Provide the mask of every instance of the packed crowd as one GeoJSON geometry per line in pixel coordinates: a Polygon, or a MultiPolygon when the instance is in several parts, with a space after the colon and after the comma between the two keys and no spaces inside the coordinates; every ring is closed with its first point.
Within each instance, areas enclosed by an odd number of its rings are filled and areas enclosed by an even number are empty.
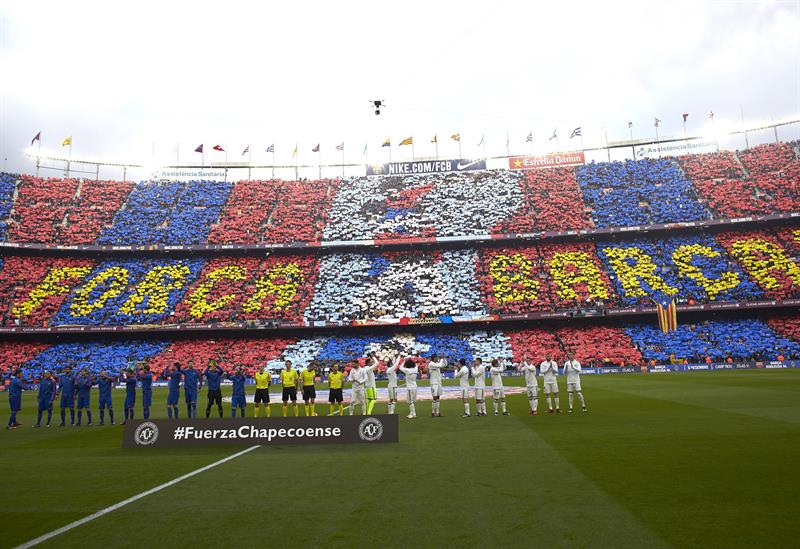
{"type": "Polygon", "coordinates": [[[397,239],[416,237],[452,237],[651,224],[800,211],[800,162],[793,144],[781,143],[758,146],[735,153],[728,151],[666,159],[592,163],[583,166],[521,171],[501,170],[420,175],[364,177],[313,181],[242,181],[235,183],[207,181],[138,183],[38,178],[0,174],[0,237],[8,241],[65,244],[148,245],[315,242],[320,240],[397,239]]]}
{"type": "Polygon", "coordinates": [[[331,253],[316,255],[270,255],[266,257],[233,257],[166,259],[131,258],[98,262],[90,259],[6,256],[0,268],[0,321],[4,325],[42,326],[80,324],[165,324],[260,321],[335,321],[464,316],[652,305],[654,300],[669,297],[682,304],[800,298],[800,228],[790,227],[719,233],[683,233],[660,237],[639,237],[591,242],[547,243],[518,247],[491,247],[410,252],[331,253]]]}
{"type": "Polygon", "coordinates": [[[156,375],[176,361],[185,364],[191,358],[198,364],[206,364],[211,358],[228,370],[242,365],[249,374],[266,366],[275,371],[280,370],[287,359],[296,364],[306,364],[315,359],[323,367],[363,360],[373,351],[380,357],[393,356],[395,352],[416,357],[423,374],[430,356],[435,354],[453,363],[460,359],[497,358],[507,363],[518,363],[526,356],[539,359],[547,353],[561,363],[570,351],[585,366],[641,365],[674,361],[696,363],[706,361],[800,359],[800,316],[788,316],[763,321],[758,319],[715,320],[680,325],[676,332],[663,333],[651,322],[633,323],[618,327],[564,324],[553,327],[483,331],[425,331],[409,333],[358,332],[302,337],[166,341],[145,341],[60,343],[52,345],[26,342],[4,343],[0,369],[4,374],[20,365],[26,379],[34,379],[46,370],[57,371],[69,364],[96,373],[102,370],[119,371],[136,362],[144,361],[156,375]]]}

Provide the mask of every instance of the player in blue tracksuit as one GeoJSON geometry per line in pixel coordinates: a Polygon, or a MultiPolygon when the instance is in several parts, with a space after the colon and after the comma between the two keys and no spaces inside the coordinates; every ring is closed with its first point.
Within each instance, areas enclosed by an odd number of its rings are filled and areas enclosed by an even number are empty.
{"type": "Polygon", "coordinates": [[[21,423],[17,422],[17,414],[21,409],[22,391],[28,389],[22,379],[22,371],[18,369],[14,373],[10,380],[10,383],[7,390],[8,390],[10,410],[10,417],[7,425],[7,429],[12,429],[21,426],[21,423]]]}
{"type": "Polygon", "coordinates": [[[206,412],[206,418],[209,418],[212,404],[216,403],[218,409],[219,417],[223,418],[223,412],[221,396],[221,381],[225,373],[217,364],[215,360],[210,359],[207,367],[203,374],[207,380],[208,384],[208,390],[207,392],[208,400],[206,412]]]}
{"type": "Polygon", "coordinates": [[[184,382],[185,401],[187,406],[187,414],[189,418],[196,418],[197,408],[198,389],[201,382],[200,374],[195,369],[192,361],[190,360],[187,365],[186,369],[182,370],[184,382]]]}
{"type": "Polygon", "coordinates": [[[47,414],[46,426],[50,427],[52,417],[53,403],[56,392],[56,380],[51,372],[45,371],[39,382],[37,398],[38,402],[37,419],[36,427],[40,427],[43,414],[46,410],[47,414]]]}
{"type": "Polygon", "coordinates": [[[179,419],[179,410],[178,406],[180,385],[182,374],[180,363],[176,362],[174,364],[162,372],[161,378],[169,381],[168,386],[169,390],[167,398],[167,407],[168,417],[171,419],[179,419]]]}
{"type": "Polygon", "coordinates": [[[100,374],[96,381],[99,389],[99,410],[100,418],[99,425],[103,427],[104,423],[105,410],[107,407],[109,413],[110,423],[114,425],[114,418],[112,398],[112,389],[117,380],[115,376],[110,376],[106,370],[103,370],[100,374]]]}
{"type": "Polygon", "coordinates": [[[83,409],[86,409],[87,419],[87,425],[92,425],[92,418],[90,406],[90,402],[91,388],[94,382],[92,377],[85,368],[82,368],[79,375],[77,376],[75,384],[77,396],[77,426],[80,427],[82,422],[82,413],[83,409]]]}
{"type": "Polygon", "coordinates": [[[153,375],[150,371],[150,365],[144,364],[142,369],[138,370],[138,379],[141,385],[142,397],[143,415],[144,419],[149,419],[150,413],[150,409],[152,402],[152,389],[153,375]]]}
{"type": "Polygon", "coordinates": [[[245,384],[247,377],[241,366],[238,366],[234,374],[229,374],[225,377],[233,382],[232,393],[232,404],[231,417],[235,418],[237,408],[239,408],[241,417],[245,417],[246,402],[245,395],[245,384]]]}
{"type": "Polygon", "coordinates": [[[125,425],[129,419],[134,420],[134,409],[136,398],[137,377],[136,373],[131,366],[124,374],[124,376],[126,387],[126,394],[124,406],[124,410],[125,418],[122,424],[125,425]]]}
{"type": "Polygon", "coordinates": [[[73,375],[71,366],[66,366],[58,379],[58,387],[57,392],[60,396],[60,414],[61,420],[60,427],[64,427],[65,423],[66,409],[69,407],[71,419],[71,425],[74,425],[75,419],[75,411],[74,406],[75,402],[75,376],[73,375]]]}

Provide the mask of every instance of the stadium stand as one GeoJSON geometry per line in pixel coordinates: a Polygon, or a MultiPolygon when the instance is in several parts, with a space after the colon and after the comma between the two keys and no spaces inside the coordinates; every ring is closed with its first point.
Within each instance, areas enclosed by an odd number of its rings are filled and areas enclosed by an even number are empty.
{"type": "MultiPolygon", "coordinates": [[[[5,241],[56,245],[167,246],[182,245],[313,244],[299,251],[240,256],[193,254],[72,257],[68,254],[29,256],[6,250],[0,260],[0,320],[2,327],[26,327],[223,325],[248,322],[305,325],[387,322],[413,324],[514,319],[514,315],[653,306],[653,299],[669,296],[682,305],[800,299],[800,229],[795,225],[760,225],[756,228],[723,227],[650,233],[633,230],[590,238],[502,242],[502,246],[477,246],[470,238],[547,231],[622,227],[799,211],[797,145],[779,143],[739,151],[527,171],[499,170],[429,175],[365,177],[314,181],[168,182],[133,183],[39,178],[0,173],[0,235],[5,241]],[[379,247],[382,242],[431,237],[467,239],[456,247],[394,250],[379,247]],[[352,245],[346,252],[316,251],[319,241],[348,241],[375,240],[379,246],[352,245]]],[[[71,361],[115,370],[137,360],[147,360],[158,371],[173,361],[216,359],[227,365],[278,367],[284,357],[303,363],[315,358],[327,363],[360,359],[371,349],[419,352],[421,364],[434,352],[452,359],[488,355],[516,360],[550,351],[559,359],[571,349],[584,364],[638,364],[651,361],[799,358],[800,321],[795,315],[758,318],[722,318],[680,321],[677,332],[662,334],[654,319],[599,319],[592,324],[558,321],[533,328],[443,329],[438,331],[374,332],[365,327],[327,331],[320,335],[220,339],[92,341],[76,343],[4,342],[0,370],[24,363],[29,376],[71,361]]]]}
{"type": "Polygon", "coordinates": [[[302,365],[316,358],[323,366],[362,359],[374,350],[384,357],[397,350],[407,356],[418,353],[423,365],[434,352],[452,362],[460,358],[495,357],[517,362],[526,355],[539,361],[546,352],[563,361],[566,351],[573,351],[584,365],[607,366],[641,365],[652,360],[663,363],[673,358],[698,363],[708,358],[715,361],[774,360],[780,357],[800,359],[800,316],[770,318],[765,322],[759,319],[711,320],[680,326],[677,332],[663,333],[652,323],[632,323],[622,327],[594,326],[562,326],[555,329],[535,328],[506,330],[434,331],[387,333],[366,332],[293,338],[223,339],[196,339],[173,342],[134,340],[111,342],[63,343],[49,345],[38,343],[5,343],[0,368],[6,372],[13,366],[22,365],[26,379],[35,379],[45,370],[57,370],[68,364],[98,372],[104,369],[116,372],[139,360],[147,361],[156,373],[176,361],[186,364],[191,358],[199,368],[213,358],[226,368],[242,365],[250,371],[267,366],[275,370],[280,369],[285,358],[302,365]]]}

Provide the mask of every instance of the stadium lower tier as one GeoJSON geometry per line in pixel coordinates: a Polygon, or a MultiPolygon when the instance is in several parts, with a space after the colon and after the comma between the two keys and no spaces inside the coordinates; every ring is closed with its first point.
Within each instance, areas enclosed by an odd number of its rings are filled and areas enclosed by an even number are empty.
{"type": "Polygon", "coordinates": [[[71,245],[112,245],[283,244],[301,242],[404,239],[430,237],[464,237],[674,223],[800,211],[800,164],[797,144],[774,143],[736,152],[729,151],[672,158],[593,163],[581,166],[530,170],[491,170],[420,175],[364,177],[311,181],[242,181],[140,182],[60,180],[0,174],[0,239],[8,242],[71,245]]]}
{"type": "Polygon", "coordinates": [[[595,307],[652,306],[654,300],[675,300],[679,303],[741,302],[800,298],[800,227],[796,226],[712,234],[702,233],[565,243],[545,243],[533,246],[406,252],[373,252],[239,257],[97,260],[54,257],[7,256],[0,259],[0,326],[161,325],[255,321],[326,321],[339,322],[430,317],[480,317],[595,307]]]}
{"type": "Polygon", "coordinates": [[[86,367],[95,372],[106,370],[116,372],[137,361],[146,361],[156,373],[176,361],[185,364],[191,359],[199,366],[204,366],[211,357],[227,369],[243,364],[250,372],[265,367],[280,369],[286,358],[301,366],[314,359],[326,365],[364,359],[372,350],[384,359],[398,352],[405,356],[418,355],[422,367],[433,354],[446,357],[449,361],[498,358],[516,363],[526,357],[539,362],[547,352],[560,362],[570,350],[583,365],[632,365],[673,360],[695,362],[703,361],[800,359],[800,315],[764,319],[748,318],[703,321],[692,324],[680,324],[677,331],[662,333],[655,322],[630,324],[619,327],[583,325],[500,330],[384,332],[368,331],[298,337],[239,339],[134,340],[111,342],[44,343],[0,342],[0,369],[6,376],[11,369],[21,366],[26,378],[33,379],[46,370],[60,370],[67,365],[86,367]]]}

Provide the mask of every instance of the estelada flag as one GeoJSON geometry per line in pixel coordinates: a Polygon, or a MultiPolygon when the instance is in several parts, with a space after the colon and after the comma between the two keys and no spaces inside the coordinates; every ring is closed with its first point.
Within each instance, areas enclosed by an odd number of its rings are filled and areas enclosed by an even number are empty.
{"type": "Polygon", "coordinates": [[[215,145],[213,148],[213,150],[221,152],[224,152],[224,149],[219,145],[215,145]]]}
{"type": "Polygon", "coordinates": [[[659,325],[662,332],[677,331],[677,309],[674,299],[669,297],[662,297],[655,300],[659,325]]]}

